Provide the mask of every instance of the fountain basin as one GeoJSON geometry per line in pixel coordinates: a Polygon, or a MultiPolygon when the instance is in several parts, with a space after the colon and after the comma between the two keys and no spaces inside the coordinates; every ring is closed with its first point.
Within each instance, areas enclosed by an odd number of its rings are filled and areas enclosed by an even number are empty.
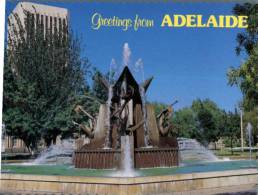
{"type": "Polygon", "coordinates": [[[257,183],[257,179],[258,173],[256,169],[245,169],[243,170],[239,170],[219,172],[200,173],[182,174],[162,176],[143,177],[131,178],[116,178],[90,177],[58,176],[25,175],[17,174],[2,174],[0,182],[1,191],[4,192],[24,192],[22,193],[41,192],[55,194],[63,193],[97,194],[115,195],[116,194],[122,195],[137,194],[162,194],[166,193],[168,194],[185,192],[199,194],[208,194],[237,191],[254,189],[257,183]]]}
{"type": "Polygon", "coordinates": [[[111,195],[120,194],[124,195],[129,194],[157,194],[177,192],[193,192],[199,194],[208,194],[224,192],[231,192],[238,189],[239,191],[245,189],[247,190],[254,189],[257,183],[258,171],[255,167],[256,161],[229,161],[225,162],[218,162],[197,164],[189,166],[166,168],[138,169],[136,170],[139,176],[131,178],[127,177],[110,177],[115,170],[101,170],[79,169],[62,165],[36,165],[32,166],[12,165],[3,165],[3,170],[10,173],[2,173],[0,183],[0,191],[15,191],[60,193],[64,193],[103,194],[111,195]]]}
{"type": "MultiPolygon", "coordinates": [[[[74,163],[76,168],[80,168],[103,169],[110,169],[119,167],[120,161],[119,161],[121,153],[121,150],[109,149],[97,149],[95,150],[75,151],[74,163]]],[[[178,148],[135,148],[134,151],[134,159],[135,167],[138,168],[159,167],[158,166],[162,167],[177,166],[179,162],[177,157],[178,153],[178,148]]]]}
{"type": "MultiPolygon", "coordinates": [[[[243,169],[256,168],[256,161],[252,160],[253,161],[243,160],[236,161],[229,161],[207,162],[197,163],[193,164],[189,164],[185,166],[173,167],[164,167],[150,168],[136,169],[135,172],[138,172],[137,176],[154,176],[171,175],[180,174],[197,173],[208,172],[227,171],[243,169]]],[[[113,173],[118,171],[114,169],[79,169],[72,166],[66,165],[34,165],[27,163],[21,164],[15,163],[17,164],[2,164],[2,172],[6,172],[14,174],[44,175],[69,176],[105,177],[112,177],[113,173]]]]}

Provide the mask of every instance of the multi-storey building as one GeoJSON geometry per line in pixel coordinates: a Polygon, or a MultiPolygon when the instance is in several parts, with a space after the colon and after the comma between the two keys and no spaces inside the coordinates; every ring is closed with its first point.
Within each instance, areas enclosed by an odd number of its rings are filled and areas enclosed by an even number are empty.
{"type": "Polygon", "coordinates": [[[30,16],[32,21],[34,21],[36,26],[36,22],[42,24],[44,32],[44,34],[50,33],[54,33],[55,29],[54,28],[56,25],[57,29],[55,30],[64,29],[64,26],[67,26],[69,13],[68,15],[68,9],[52,6],[39,4],[27,2],[21,2],[17,4],[17,5],[9,16],[8,19],[8,33],[10,34],[10,38],[16,38],[17,34],[15,34],[15,29],[19,29],[19,24],[20,26],[21,24],[25,31],[25,35],[26,34],[28,30],[29,32],[28,25],[26,25],[26,21],[28,18],[28,16],[30,16]]]}

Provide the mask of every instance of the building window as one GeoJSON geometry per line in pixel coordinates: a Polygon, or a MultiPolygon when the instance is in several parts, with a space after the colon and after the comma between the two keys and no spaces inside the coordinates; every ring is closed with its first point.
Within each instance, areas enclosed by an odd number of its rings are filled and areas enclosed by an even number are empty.
{"type": "Polygon", "coordinates": [[[66,21],[67,20],[63,19],[63,30],[64,36],[67,36],[68,35],[68,31],[66,21]]]}
{"type": "Polygon", "coordinates": [[[60,17],[58,20],[59,26],[59,30],[61,34],[62,32],[62,22],[60,17]]]}
{"type": "Polygon", "coordinates": [[[48,34],[48,29],[49,31],[48,26],[48,16],[46,16],[45,19],[45,26],[46,38],[48,34]]]}
{"type": "Polygon", "coordinates": [[[45,16],[41,15],[41,23],[44,23],[44,17],[45,16]]]}
{"type": "Polygon", "coordinates": [[[57,31],[57,19],[58,18],[54,17],[54,32],[56,35],[57,31]]]}
{"type": "Polygon", "coordinates": [[[50,17],[50,33],[52,33],[53,23],[53,19],[51,15],[50,17]]]}
{"type": "Polygon", "coordinates": [[[39,14],[36,14],[36,23],[37,25],[40,24],[39,18],[39,14]]]}
{"type": "Polygon", "coordinates": [[[40,24],[41,28],[41,34],[42,32],[44,37],[45,36],[44,25],[44,16],[42,15],[39,17],[41,18],[40,21],[41,26],[40,24]]]}
{"type": "Polygon", "coordinates": [[[31,14],[29,13],[27,13],[25,21],[25,24],[26,28],[25,26],[26,32],[29,32],[30,27],[31,23],[30,24],[31,20],[30,22],[31,18],[31,14]]]}
{"type": "Polygon", "coordinates": [[[63,19],[63,27],[65,30],[66,26],[66,21],[67,20],[63,19]]]}

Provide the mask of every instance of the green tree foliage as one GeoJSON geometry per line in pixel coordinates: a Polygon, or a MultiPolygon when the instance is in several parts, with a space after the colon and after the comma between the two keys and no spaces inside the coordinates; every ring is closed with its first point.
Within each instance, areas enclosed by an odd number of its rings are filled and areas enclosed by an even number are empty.
{"type": "Polygon", "coordinates": [[[113,85],[115,81],[114,79],[115,73],[114,71],[110,72],[105,73],[107,74],[102,74],[100,71],[95,68],[94,71],[94,73],[92,79],[93,80],[92,89],[93,96],[97,98],[99,101],[100,102],[104,102],[108,100],[108,90],[103,84],[101,81],[101,79],[104,79],[109,85],[113,85]]]}
{"type": "Polygon", "coordinates": [[[174,113],[173,122],[174,125],[173,125],[177,132],[179,137],[183,137],[196,139],[200,141],[203,140],[203,137],[199,129],[198,121],[196,113],[190,108],[182,108],[174,113]]]}
{"type": "Polygon", "coordinates": [[[248,27],[245,31],[238,34],[237,37],[238,46],[236,48],[237,55],[238,54],[243,51],[247,54],[248,57],[246,61],[239,66],[241,67],[235,68],[231,67],[228,72],[228,79],[230,85],[237,85],[241,90],[243,94],[243,106],[245,110],[250,111],[255,108],[258,104],[258,62],[258,8],[258,4],[244,3],[246,4],[238,4],[234,7],[233,12],[236,15],[248,15],[248,27]]]}
{"type": "Polygon", "coordinates": [[[107,102],[108,96],[108,92],[107,88],[104,87],[100,80],[102,78],[106,79],[106,78],[100,71],[96,70],[95,71],[95,72],[92,79],[93,79],[92,92],[94,96],[100,100],[105,102],[106,100],[107,102]]]}
{"type": "Polygon", "coordinates": [[[198,99],[198,100],[193,101],[192,106],[193,111],[197,114],[198,121],[199,123],[199,127],[203,134],[205,140],[209,142],[213,142],[217,141],[220,137],[221,133],[224,129],[225,127],[224,120],[225,112],[219,108],[218,107],[215,103],[208,99],[203,100],[198,99]]]}
{"type": "Polygon", "coordinates": [[[152,102],[151,104],[153,105],[155,114],[156,116],[161,113],[162,110],[166,109],[168,105],[163,103],[157,102],[152,102]]]}
{"type": "MultiPolygon", "coordinates": [[[[226,125],[225,118],[227,117],[228,113],[221,109],[212,101],[208,99],[202,100],[198,99],[193,101],[191,107],[186,107],[175,111],[171,120],[173,127],[172,131],[177,133],[177,136],[191,138],[196,139],[202,143],[207,144],[210,142],[214,142],[218,140],[222,136],[224,136],[224,131],[226,131],[226,125]]],[[[162,110],[168,106],[166,104],[158,103],[153,103],[156,115],[162,110]]],[[[237,121],[237,125],[240,123],[237,121]]]]}
{"type": "Polygon", "coordinates": [[[234,8],[233,7],[233,12],[234,14],[240,16],[244,16],[242,15],[248,16],[248,27],[245,32],[238,33],[237,38],[238,45],[236,48],[236,52],[238,56],[242,51],[245,51],[249,56],[257,42],[258,38],[258,4],[246,3],[244,4],[236,4],[234,8]]]}
{"type": "Polygon", "coordinates": [[[3,119],[5,127],[7,134],[17,138],[21,138],[25,143],[28,148],[35,148],[38,140],[40,139],[40,124],[37,119],[38,119],[38,113],[36,111],[38,103],[37,102],[35,87],[35,84],[31,84],[20,78],[17,78],[13,73],[9,65],[5,65],[4,70],[4,82],[3,105],[3,119]]]}
{"type": "Polygon", "coordinates": [[[27,146],[34,148],[37,140],[42,136],[49,145],[52,140],[54,141],[57,135],[62,134],[72,133],[75,128],[72,122],[73,116],[73,109],[77,102],[79,96],[90,90],[85,79],[89,69],[89,63],[87,58],[82,57],[81,53],[80,40],[75,37],[65,24],[57,26],[56,22],[45,32],[42,21],[39,19],[39,15],[26,12],[26,16],[25,25],[23,26],[18,16],[14,14],[18,26],[13,26],[13,34],[9,34],[8,40],[7,56],[5,66],[4,89],[4,121],[8,133],[16,136],[24,140],[27,146]]]}
{"type": "Polygon", "coordinates": [[[256,107],[258,106],[258,45],[256,45],[250,54],[250,55],[246,62],[242,64],[239,68],[233,69],[235,68],[231,68],[228,73],[229,83],[230,84],[239,86],[243,94],[243,105],[245,109],[245,110],[250,111],[256,107]]]}
{"type": "Polygon", "coordinates": [[[236,48],[237,55],[244,51],[247,56],[247,58],[245,62],[241,64],[238,68],[230,68],[227,74],[229,83],[231,86],[234,85],[238,86],[241,90],[243,95],[243,99],[241,105],[244,111],[245,127],[247,122],[251,122],[254,128],[254,132],[257,132],[257,120],[258,98],[258,4],[244,3],[246,4],[238,4],[234,7],[233,11],[235,15],[248,15],[248,28],[244,31],[238,34],[237,37],[238,46],[236,48]]]}
{"type": "Polygon", "coordinates": [[[225,127],[223,132],[222,133],[222,137],[223,135],[226,145],[226,146],[230,146],[232,154],[233,154],[233,150],[232,149],[235,145],[239,144],[240,140],[241,139],[239,139],[241,135],[240,134],[240,116],[236,109],[235,108],[235,112],[228,112],[224,119],[225,121],[225,127]]]}

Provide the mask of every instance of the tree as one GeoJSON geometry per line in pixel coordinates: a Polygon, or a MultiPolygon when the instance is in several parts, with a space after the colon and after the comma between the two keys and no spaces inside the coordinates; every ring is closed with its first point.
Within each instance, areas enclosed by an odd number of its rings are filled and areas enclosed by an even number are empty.
{"type": "Polygon", "coordinates": [[[233,9],[233,13],[236,15],[244,15],[248,16],[248,28],[244,32],[238,33],[237,38],[238,46],[237,44],[236,51],[237,55],[244,51],[248,57],[247,61],[241,64],[240,67],[236,68],[231,67],[227,73],[228,79],[230,85],[237,85],[241,90],[243,94],[243,106],[245,110],[250,111],[255,108],[258,104],[258,77],[257,79],[258,72],[258,68],[257,64],[258,60],[258,42],[257,44],[258,38],[258,4],[244,3],[246,4],[237,4],[233,9]]]}
{"type": "Polygon", "coordinates": [[[253,49],[257,42],[258,38],[258,12],[258,4],[246,3],[242,4],[236,4],[234,8],[233,9],[233,13],[238,16],[244,16],[242,15],[248,16],[248,27],[245,32],[238,33],[237,38],[238,46],[236,47],[236,51],[237,55],[244,51],[249,55],[250,55],[253,49]]]}
{"type": "MultiPolygon", "coordinates": [[[[217,141],[220,137],[225,127],[225,120],[224,120],[226,113],[222,110],[212,101],[208,99],[202,100],[198,99],[193,101],[191,107],[186,107],[179,110],[175,111],[171,120],[173,127],[170,133],[176,132],[178,137],[183,137],[195,139],[205,144],[217,141]]],[[[155,114],[158,115],[160,111],[166,108],[167,104],[154,102],[153,104],[154,106],[155,114]]]]}
{"type": "MultiPolygon", "coordinates": [[[[241,52],[245,52],[247,55],[247,60],[243,63],[237,68],[230,68],[227,74],[229,83],[231,86],[235,85],[239,87],[243,95],[243,99],[241,105],[244,109],[244,116],[245,122],[250,121],[254,128],[254,132],[257,132],[257,123],[254,121],[257,121],[257,114],[256,116],[258,105],[258,67],[258,30],[258,4],[244,3],[246,4],[237,4],[233,10],[234,14],[239,15],[248,15],[248,27],[245,31],[238,34],[237,37],[238,46],[236,48],[236,52],[238,56],[241,52]]],[[[256,143],[257,139],[254,139],[256,143]]]]}
{"type": "Polygon", "coordinates": [[[208,143],[217,141],[218,136],[218,132],[216,128],[214,119],[212,115],[206,108],[202,108],[198,113],[198,119],[200,128],[204,135],[205,141],[209,142],[208,143]]]}
{"type": "Polygon", "coordinates": [[[245,110],[250,111],[256,107],[258,106],[258,45],[256,45],[250,53],[249,57],[246,62],[242,64],[239,68],[233,69],[235,68],[231,68],[228,72],[229,85],[238,85],[241,90],[243,94],[243,105],[245,109],[245,110]]]}
{"type": "Polygon", "coordinates": [[[161,113],[160,112],[168,107],[168,105],[164,103],[158,102],[154,102],[150,103],[152,104],[154,108],[155,116],[159,116],[157,115],[161,113]]]}
{"type": "Polygon", "coordinates": [[[8,41],[7,56],[5,66],[6,75],[4,79],[4,121],[9,133],[17,136],[25,141],[26,145],[30,146],[32,149],[36,147],[35,142],[42,136],[48,144],[55,140],[57,135],[70,134],[77,128],[72,124],[73,114],[73,108],[77,103],[79,96],[88,92],[89,88],[86,81],[90,65],[89,61],[80,53],[82,53],[79,39],[75,37],[71,30],[68,29],[67,25],[60,26],[54,25],[53,30],[49,29],[44,33],[43,23],[31,13],[25,11],[26,17],[24,27],[17,14],[14,14],[18,26],[12,26],[14,34],[9,34],[8,41]],[[28,142],[27,137],[30,138],[28,142]]]}
{"type": "Polygon", "coordinates": [[[178,133],[178,135],[179,137],[183,137],[195,139],[202,141],[203,139],[203,135],[200,131],[197,117],[196,113],[190,108],[183,108],[175,112],[173,119],[173,121],[174,127],[178,133]]]}
{"type": "Polygon", "coordinates": [[[106,81],[108,85],[113,85],[115,81],[114,79],[115,73],[114,71],[108,72],[106,74],[102,74],[100,71],[95,68],[94,71],[93,77],[92,78],[93,82],[92,89],[93,96],[97,98],[99,101],[100,102],[106,102],[108,99],[108,92],[109,94],[107,87],[102,84],[101,79],[105,80],[105,83],[106,81]]]}
{"type": "Polygon", "coordinates": [[[35,84],[26,82],[26,81],[20,78],[16,78],[11,70],[10,66],[6,65],[4,67],[4,79],[3,102],[3,122],[5,125],[6,133],[14,137],[22,139],[26,145],[29,150],[36,147],[37,143],[40,138],[40,125],[37,119],[38,113],[35,112],[37,105],[37,99],[35,96],[35,84]]]}
{"type": "Polygon", "coordinates": [[[101,71],[95,70],[95,72],[92,79],[93,79],[92,91],[93,95],[94,96],[100,100],[104,102],[107,101],[108,97],[108,89],[104,87],[100,80],[102,78],[106,79],[106,77],[101,74],[103,73],[99,72],[101,71]]]}
{"type": "Polygon", "coordinates": [[[240,133],[240,116],[236,109],[235,108],[235,112],[228,112],[225,118],[224,117],[225,123],[225,130],[224,130],[222,135],[224,136],[226,140],[229,139],[231,151],[231,152],[233,156],[233,146],[235,142],[236,144],[238,139],[239,141],[240,133]]]}
{"type": "Polygon", "coordinates": [[[203,132],[205,141],[210,142],[216,142],[220,137],[221,133],[224,129],[225,126],[224,121],[225,112],[219,108],[218,107],[214,102],[208,99],[202,100],[198,99],[194,101],[193,100],[192,107],[193,111],[196,113],[198,120],[199,124],[199,128],[201,128],[202,132],[203,132]]]}

